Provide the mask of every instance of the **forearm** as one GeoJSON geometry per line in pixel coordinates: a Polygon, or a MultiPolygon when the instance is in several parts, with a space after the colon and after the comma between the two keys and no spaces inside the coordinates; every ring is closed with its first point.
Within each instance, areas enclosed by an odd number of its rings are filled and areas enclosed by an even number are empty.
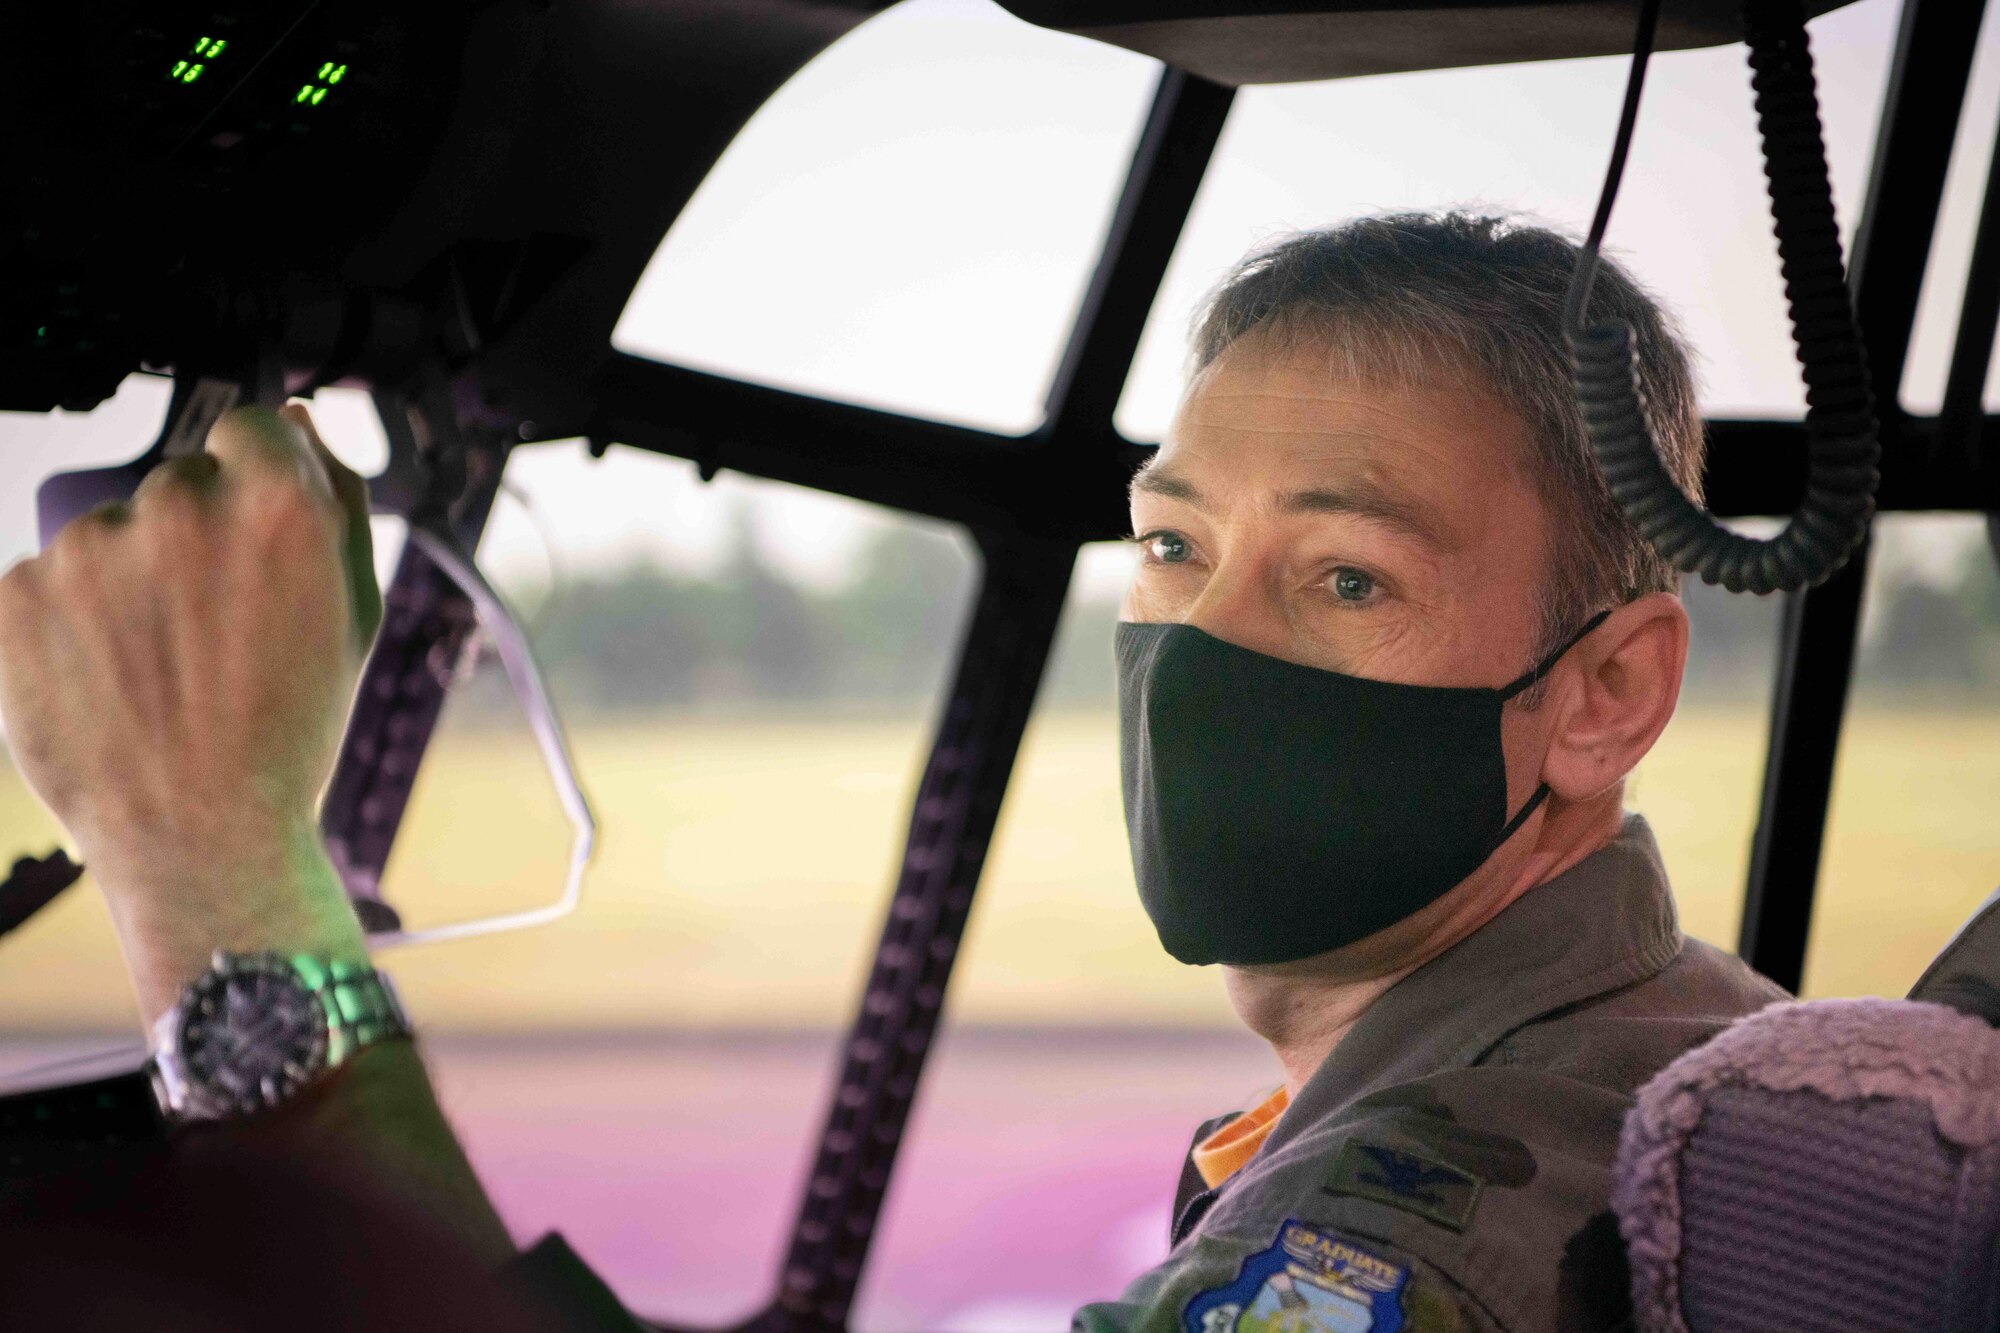
{"type": "MultiPolygon", "coordinates": [[[[209,434],[205,453],[169,461],[146,476],[129,503],[104,507],[69,523],[43,553],[0,574],[0,710],[19,771],[70,833],[110,906],[149,1032],[220,950],[363,963],[366,943],[319,838],[314,811],[330,775],[348,705],[382,610],[371,559],[366,484],[325,450],[301,409],[244,409],[225,415],[209,434]]],[[[254,1144],[408,1200],[497,1262],[512,1253],[506,1234],[442,1116],[413,1046],[395,1038],[365,1048],[278,1109],[184,1129],[175,1150],[192,1158],[254,1144]]],[[[270,1015],[244,1014],[242,1041],[254,1047],[270,1015]]],[[[252,1066],[237,1077],[267,1079],[252,1066]]]]}
{"type": "Polygon", "coordinates": [[[513,1242],[484,1192],[438,1104],[416,1047],[408,1041],[389,1041],[368,1047],[340,1070],[279,1111],[222,1125],[190,1129],[178,1140],[174,1151],[196,1169],[207,1155],[251,1150],[307,1162],[334,1186],[346,1181],[372,1194],[389,1194],[434,1224],[452,1233],[483,1262],[496,1268],[515,1255],[513,1242]]]}
{"type": "MultiPolygon", "coordinates": [[[[364,937],[314,829],[263,835],[246,819],[229,847],[214,847],[205,864],[166,846],[153,858],[115,856],[96,873],[106,893],[148,1028],[174,1006],[185,984],[206,970],[215,951],[309,954],[331,961],[367,961],[364,937]]],[[[196,1162],[204,1154],[254,1149],[309,1162],[331,1178],[393,1195],[454,1234],[480,1257],[495,1266],[512,1256],[514,1247],[446,1121],[413,1042],[395,1039],[366,1047],[291,1104],[271,1113],[186,1131],[175,1148],[196,1162]]]]}

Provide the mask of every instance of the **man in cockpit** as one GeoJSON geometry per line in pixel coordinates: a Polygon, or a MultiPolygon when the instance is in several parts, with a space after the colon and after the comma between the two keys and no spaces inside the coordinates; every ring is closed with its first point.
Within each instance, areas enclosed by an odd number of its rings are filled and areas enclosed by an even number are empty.
{"type": "MultiPolygon", "coordinates": [[[[1203,1128],[1185,1166],[1170,1257],[1116,1300],[1084,1308],[1078,1329],[1538,1330],[1615,1328],[1627,1315],[1623,1254],[1607,1201],[1620,1124],[1634,1088],[1687,1047],[1783,994],[1728,955],[1681,935],[1651,832],[1622,806],[1623,784],[1672,716],[1689,642],[1676,573],[1627,525],[1594,466],[1569,375],[1561,312],[1577,250],[1551,232],[1492,218],[1406,214],[1298,235],[1250,257],[1216,290],[1197,321],[1194,375],[1162,449],[1132,482],[1132,527],[1143,550],[1117,639],[1126,813],[1140,893],[1167,950],[1186,963],[1220,964],[1237,1013],[1274,1048],[1285,1082],[1268,1099],[1203,1128]]],[[[228,984],[211,955],[280,955],[365,992],[368,957],[313,818],[364,650],[378,618],[362,483],[323,450],[301,409],[225,417],[204,455],[159,469],[128,507],[90,515],[0,580],[0,704],[22,773],[70,831],[108,899],[149,1024],[228,984]]],[[[559,1244],[517,1255],[435,1104],[417,1054],[385,1012],[340,1068],[260,1110],[224,1107],[186,1143],[276,1138],[358,1177],[390,1181],[473,1252],[576,1311],[576,1327],[622,1326],[559,1244]]],[[[1698,496],[1703,438],[1687,354],[1656,304],[1610,263],[1597,273],[1590,314],[1632,323],[1644,395],[1666,467],[1698,496]]]]}

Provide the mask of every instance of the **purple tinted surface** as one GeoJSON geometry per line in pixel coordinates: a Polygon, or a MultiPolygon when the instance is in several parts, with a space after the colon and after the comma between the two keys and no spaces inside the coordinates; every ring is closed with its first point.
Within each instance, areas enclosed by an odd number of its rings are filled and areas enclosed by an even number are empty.
{"type": "MultiPolygon", "coordinates": [[[[1170,1197],[1192,1129],[1206,1117],[1244,1105],[1278,1080],[1274,1061],[1258,1041],[1242,1033],[960,1032],[941,1040],[917,1107],[853,1322],[864,1333],[1011,1333],[1065,1329],[1076,1305],[1110,1297],[1165,1253],[1170,1197]]],[[[502,1214],[523,1241],[557,1228],[637,1312],[688,1325],[726,1325],[767,1300],[830,1084],[835,1035],[579,1035],[523,1038],[427,1037],[424,1048],[445,1105],[502,1214]]],[[[115,1047],[105,1068],[77,1064],[31,1083],[81,1078],[136,1064],[139,1052],[131,1040],[0,1040],[0,1082],[62,1058],[115,1047]]]]}
{"type": "MultiPolygon", "coordinates": [[[[1205,1117],[1242,1105],[1277,1078],[1269,1052],[1247,1034],[957,1033],[941,1044],[916,1112],[854,1321],[870,1333],[1063,1329],[1077,1304],[1110,1297],[1164,1254],[1171,1194],[1192,1129],[1205,1117]]],[[[504,1216],[523,1239],[558,1228],[636,1311],[681,1322],[724,1324],[767,1299],[827,1092],[835,1045],[831,1037],[647,1037],[522,1041],[433,1040],[427,1048],[448,1108],[504,1216]]]]}

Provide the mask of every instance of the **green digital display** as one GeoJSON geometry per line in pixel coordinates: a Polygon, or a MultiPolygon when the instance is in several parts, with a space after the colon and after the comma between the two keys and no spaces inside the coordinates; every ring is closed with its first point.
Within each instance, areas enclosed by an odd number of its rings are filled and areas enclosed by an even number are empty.
{"type": "Polygon", "coordinates": [[[222,56],[230,45],[228,39],[203,35],[196,39],[186,56],[177,61],[168,73],[169,80],[185,84],[193,84],[203,76],[211,62],[222,56]]]}
{"type": "MultiPolygon", "coordinates": [[[[194,39],[180,58],[176,59],[166,74],[169,81],[186,85],[195,84],[210,72],[212,66],[230,50],[230,39],[204,34],[194,39]]],[[[299,85],[291,98],[295,107],[319,107],[349,74],[349,64],[336,60],[323,60],[308,79],[299,85]]]]}
{"type": "Polygon", "coordinates": [[[345,77],[348,71],[347,64],[327,61],[319,67],[313,79],[301,85],[294,97],[295,105],[319,105],[324,101],[333,87],[338,85],[345,77]]]}

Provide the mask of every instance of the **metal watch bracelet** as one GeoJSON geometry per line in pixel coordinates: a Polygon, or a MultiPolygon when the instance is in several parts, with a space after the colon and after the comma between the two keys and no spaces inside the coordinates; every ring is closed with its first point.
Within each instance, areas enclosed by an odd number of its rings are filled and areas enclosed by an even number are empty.
{"type": "Polygon", "coordinates": [[[410,1035],[411,1029],[391,981],[366,963],[323,959],[310,954],[216,952],[209,970],[186,986],[178,1002],[154,1024],[150,1073],[163,1115],[174,1124],[224,1120],[276,1108],[371,1044],[410,1035]]]}

